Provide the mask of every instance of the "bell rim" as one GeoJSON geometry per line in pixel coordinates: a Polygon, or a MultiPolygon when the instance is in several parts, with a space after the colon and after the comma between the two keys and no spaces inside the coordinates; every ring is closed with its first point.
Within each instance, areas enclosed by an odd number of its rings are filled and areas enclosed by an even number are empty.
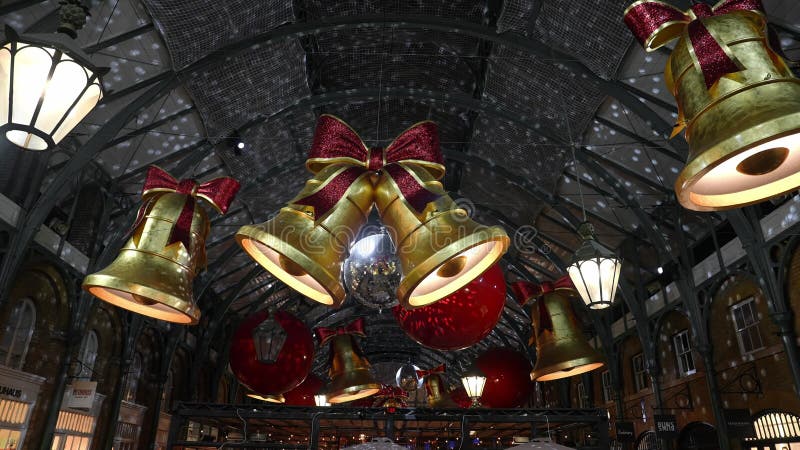
{"type": "MultiPolygon", "coordinates": [[[[769,198],[787,193],[796,190],[800,184],[800,180],[793,184],[788,182],[787,188],[772,193],[767,197],[759,197],[751,200],[726,203],[697,202],[693,197],[692,187],[705,175],[724,162],[742,153],[769,142],[785,137],[800,133],[800,111],[777,118],[762,122],[727,138],[720,142],[705,149],[691,149],[691,143],[688,161],[678,175],[674,185],[674,190],[680,204],[687,209],[698,211],[720,211],[747,206],[765,201],[769,198]]],[[[734,196],[744,197],[743,193],[759,188],[751,188],[745,191],[731,192],[724,194],[718,194],[706,197],[734,196]]],[[[691,139],[691,128],[695,125],[694,121],[687,127],[687,137],[691,139]]],[[[785,183],[789,176],[769,183],[772,184],[785,183]]],[[[791,80],[799,84],[800,80],[791,80]]]]}
{"type": "Polygon", "coordinates": [[[498,226],[490,226],[470,235],[462,238],[441,249],[417,266],[410,272],[404,275],[397,289],[397,295],[402,307],[408,310],[412,310],[433,304],[465,286],[478,277],[501,259],[510,245],[510,239],[503,228],[498,226]],[[476,272],[474,277],[461,276],[458,283],[451,283],[438,290],[447,290],[445,294],[440,296],[437,300],[422,304],[411,304],[411,295],[420,283],[447,261],[461,254],[470,249],[489,242],[496,242],[496,248],[492,249],[487,258],[471,270],[476,272]],[[480,268],[479,272],[476,268],[480,268]]]}
{"type": "Polygon", "coordinates": [[[570,377],[599,369],[606,366],[606,362],[594,357],[578,358],[579,364],[574,365],[575,360],[567,361],[542,369],[533,369],[530,374],[532,381],[540,382],[545,381],[550,381],[558,379],[570,377]],[[550,375],[557,375],[562,372],[565,374],[560,376],[545,378],[550,375]],[[571,367],[573,368],[567,372],[563,371],[571,367]],[[576,372],[577,369],[583,369],[576,372]]]}
{"type": "Polygon", "coordinates": [[[270,403],[281,404],[285,404],[286,400],[283,394],[259,394],[255,392],[250,393],[246,394],[247,397],[266,402],[270,403]]]}
{"type": "Polygon", "coordinates": [[[114,276],[95,273],[87,276],[82,283],[82,289],[101,300],[118,307],[138,314],[167,322],[189,325],[196,325],[199,321],[201,313],[193,302],[188,302],[180,298],[162,292],[144,285],[120,279],[114,276]],[[156,311],[143,305],[139,305],[132,301],[124,300],[117,296],[100,296],[97,291],[106,293],[108,289],[116,290],[125,293],[139,295],[155,300],[159,304],[172,310],[179,315],[189,319],[188,321],[169,320],[159,316],[147,313],[147,311],[156,311]],[[142,309],[130,309],[131,305],[142,306],[142,309]]]}
{"type": "Polygon", "coordinates": [[[245,225],[237,231],[235,238],[240,247],[263,268],[286,284],[291,288],[309,298],[328,307],[338,308],[345,300],[345,290],[338,277],[334,277],[327,271],[305,254],[291,246],[284,243],[271,234],[260,229],[259,225],[245,225]],[[300,282],[293,276],[275,264],[253,245],[249,244],[247,241],[260,244],[271,249],[280,255],[284,255],[303,268],[327,293],[327,297],[323,297],[319,291],[300,282]],[[325,301],[328,297],[331,301],[325,301]]]}
{"type": "Polygon", "coordinates": [[[367,383],[353,386],[349,386],[338,390],[327,392],[328,402],[332,404],[337,403],[343,403],[353,401],[371,396],[379,392],[381,388],[380,383],[367,383]],[[362,393],[366,391],[366,394],[344,400],[336,401],[336,398],[344,395],[351,394],[362,393]]]}

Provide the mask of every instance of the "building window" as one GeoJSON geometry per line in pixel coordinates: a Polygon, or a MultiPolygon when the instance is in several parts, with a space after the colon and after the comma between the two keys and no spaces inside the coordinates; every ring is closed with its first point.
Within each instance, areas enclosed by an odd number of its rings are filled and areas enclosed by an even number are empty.
{"type": "Polygon", "coordinates": [[[62,410],[61,409],[58,416],[51,450],[89,450],[95,426],[95,419],[92,415],[62,410]]]}
{"type": "Polygon", "coordinates": [[[137,352],[134,356],[126,376],[126,383],[124,396],[124,400],[135,403],[138,386],[138,381],[142,374],[142,361],[141,354],[137,352]]]}
{"type": "Polygon", "coordinates": [[[605,403],[612,402],[614,397],[614,391],[610,371],[606,370],[601,373],[601,378],[603,394],[603,399],[605,403]]]}
{"type": "Polygon", "coordinates": [[[760,332],[758,325],[760,321],[756,309],[755,298],[751,297],[731,307],[731,311],[734,325],[741,354],[746,355],[751,353],[764,347],[760,332]]]}
{"type": "Polygon", "coordinates": [[[578,408],[584,409],[589,408],[588,404],[589,404],[584,381],[577,382],[578,408]]]}
{"type": "Polygon", "coordinates": [[[78,358],[79,359],[81,370],[77,378],[86,379],[91,379],[94,373],[94,368],[98,350],[98,339],[95,331],[91,330],[87,334],[82,342],[78,358]]]}
{"type": "Polygon", "coordinates": [[[632,361],[634,376],[635,388],[637,392],[649,387],[648,379],[643,353],[640,353],[633,356],[632,361]]]}
{"type": "Polygon", "coordinates": [[[0,346],[0,363],[6,366],[14,369],[21,370],[24,362],[33,333],[35,325],[36,314],[34,305],[30,299],[24,298],[13,310],[5,330],[0,346]]]}
{"type": "Polygon", "coordinates": [[[800,438],[800,416],[791,413],[775,412],[768,412],[757,418],[754,423],[756,431],[756,436],[758,440],[777,440],[786,439],[797,440],[791,438],[800,438]]]}
{"type": "Polygon", "coordinates": [[[674,351],[676,355],[678,366],[679,376],[685,376],[693,374],[697,371],[696,370],[693,358],[688,330],[683,330],[673,336],[674,351]]]}

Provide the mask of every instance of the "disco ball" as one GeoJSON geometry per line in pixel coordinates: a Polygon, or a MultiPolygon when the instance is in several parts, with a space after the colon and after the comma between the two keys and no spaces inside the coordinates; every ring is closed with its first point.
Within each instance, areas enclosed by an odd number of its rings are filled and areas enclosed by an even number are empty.
{"type": "Polygon", "coordinates": [[[396,374],[396,385],[407,392],[412,392],[420,388],[423,384],[423,380],[417,376],[417,370],[420,370],[417,366],[410,364],[405,364],[399,368],[396,374]]]}
{"type": "Polygon", "coordinates": [[[366,236],[352,245],[349,256],[344,262],[343,271],[344,282],[349,294],[358,302],[373,309],[385,309],[390,308],[398,304],[396,293],[402,274],[399,260],[395,254],[395,247],[385,229],[381,228],[377,233],[366,236]]]}

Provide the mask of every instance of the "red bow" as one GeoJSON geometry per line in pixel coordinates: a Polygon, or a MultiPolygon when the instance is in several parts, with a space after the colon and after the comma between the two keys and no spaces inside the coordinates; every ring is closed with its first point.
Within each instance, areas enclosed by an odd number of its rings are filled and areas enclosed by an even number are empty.
{"type": "Polygon", "coordinates": [[[653,51],[683,34],[691,46],[690,52],[693,56],[696,65],[703,73],[706,85],[709,89],[723,76],[743,70],[743,66],[725,43],[716,39],[703,23],[702,19],[740,11],[763,15],[763,7],[760,0],[722,0],[713,7],[703,3],[692,6],[690,10],[683,12],[668,4],[655,0],[639,0],[627,8],[624,15],[624,21],[637,39],[647,51],[653,51]]]}
{"type": "Polygon", "coordinates": [[[376,397],[399,398],[403,399],[408,397],[410,395],[399,387],[390,385],[382,384],[380,391],[376,394],[376,397]]]}
{"type": "Polygon", "coordinates": [[[428,203],[437,199],[441,194],[430,191],[407,169],[406,164],[413,164],[424,167],[438,180],[444,175],[444,161],[440,150],[437,126],[432,122],[423,122],[413,126],[398,136],[386,149],[378,148],[368,148],[355,131],[338,118],[328,115],[323,115],[319,118],[308,160],[306,164],[308,169],[315,173],[332,164],[345,164],[343,168],[325,182],[312,194],[294,202],[295,204],[312,206],[317,220],[326,215],[345,194],[350,185],[358,178],[368,172],[383,171],[394,180],[406,201],[420,213],[428,203]]]}
{"type": "Polygon", "coordinates": [[[423,378],[430,375],[445,373],[446,366],[445,364],[441,364],[441,365],[432,369],[428,370],[418,370],[417,369],[416,374],[418,378],[423,378]]]}
{"type": "MultiPolygon", "coordinates": [[[[191,243],[191,225],[196,202],[193,198],[202,198],[212,205],[220,214],[224,214],[233,200],[240,187],[240,183],[235,179],[227,177],[222,177],[214,179],[199,185],[195,180],[189,179],[178,180],[162,169],[156,166],[150,166],[142,190],[142,200],[149,200],[158,194],[171,192],[186,195],[187,199],[175,224],[170,235],[167,245],[180,241],[188,251],[191,243]]],[[[135,230],[143,222],[149,202],[145,202],[140,209],[136,220],[132,229],[135,230]]]]}
{"type": "Polygon", "coordinates": [[[335,328],[331,328],[319,327],[315,329],[319,341],[319,345],[325,344],[328,340],[340,335],[354,335],[362,337],[366,337],[364,329],[364,318],[359,318],[345,327],[335,328]]]}

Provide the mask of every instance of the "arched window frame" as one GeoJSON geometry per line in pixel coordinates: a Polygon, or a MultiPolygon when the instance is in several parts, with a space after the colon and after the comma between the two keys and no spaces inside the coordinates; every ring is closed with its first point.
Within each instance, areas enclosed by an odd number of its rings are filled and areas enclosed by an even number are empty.
{"type": "Polygon", "coordinates": [[[140,352],[136,352],[132,360],[125,378],[125,383],[124,400],[136,403],[136,397],[138,389],[138,381],[141,377],[142,373],[142,357],[140,352]]]}
{"type": "Polygon", "coordinates": [[[781,440],[779,441],[787,440],[795,442],[800,441],[800,416],[789,412],[774,410],[767,410],[756,416],[754,423],[756,431],[756,440],[781,440]]]}
{"type": "Polygon", "coordinates": [[[35,306],[31,300],[27,298],[23,298],[14,309],[9,319],[5,334],[0,345],[0,355],[2,355],[2,361],[0,361],[4,366],[19,370],[23,368],[36,324],[36,310],[35,306]]]}
{"type": "Polygon", "coordinates": [[[99,345],[97,333],[93,330],[91,330],[84,336],[79,353],[78,359],[80,363],[81,370],[77,378],[86,379],[91,379],[93,378],[96,359],[98,354],[99,345]]]}

